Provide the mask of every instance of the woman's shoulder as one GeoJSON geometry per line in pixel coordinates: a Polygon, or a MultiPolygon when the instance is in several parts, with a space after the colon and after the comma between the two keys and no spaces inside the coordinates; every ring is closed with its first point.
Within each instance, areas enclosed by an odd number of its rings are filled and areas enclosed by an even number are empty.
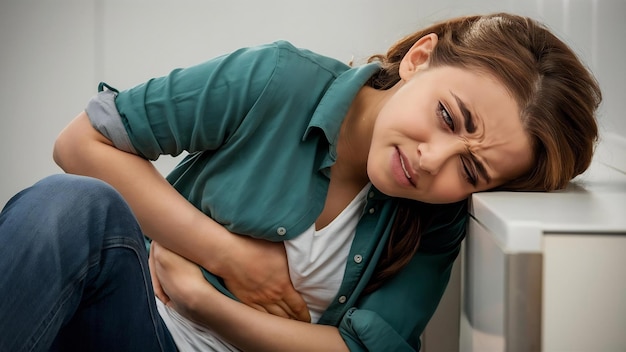
{"type": "Polygon", "coordinates": [[[277,60],[286,67],[301,69],[312,68],[316,70],[321,70],[326,71],[332,75],[337,76],[349,69],[351,67],[346,63],[329,56],[317,52],[312,50],[296,46],[292,42],[285,40],[279,40],[274,42],[256,47],[259,50],[275,53],[277,60]]]}

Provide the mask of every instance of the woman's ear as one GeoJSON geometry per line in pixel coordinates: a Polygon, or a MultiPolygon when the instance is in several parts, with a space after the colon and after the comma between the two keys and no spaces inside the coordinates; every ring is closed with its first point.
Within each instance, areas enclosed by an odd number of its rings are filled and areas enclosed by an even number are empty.
{"type": "Polygon", "coordinates": [[[424,36],[417,40],[405,55],[400,63],[399,72],[401,79],[405,80],[409,80],[417,71],[426,69],[430,61],[431,52],[437,44],[438,40],[438,35],[431,33],[424,36]]]}

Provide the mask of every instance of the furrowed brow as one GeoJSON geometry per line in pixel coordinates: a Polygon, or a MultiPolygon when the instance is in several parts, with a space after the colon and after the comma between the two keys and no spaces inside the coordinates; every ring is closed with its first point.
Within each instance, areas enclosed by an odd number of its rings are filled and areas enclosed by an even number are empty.
{"type": "Polygon", "coordinates": [[[476,130],[476,126],[471,112],[460,98],[453,93],[451,92],[452,96],[454,97],[461,112],[464,118],[464,122],[465,130],[470,134],[475,132],[476,130]]]}

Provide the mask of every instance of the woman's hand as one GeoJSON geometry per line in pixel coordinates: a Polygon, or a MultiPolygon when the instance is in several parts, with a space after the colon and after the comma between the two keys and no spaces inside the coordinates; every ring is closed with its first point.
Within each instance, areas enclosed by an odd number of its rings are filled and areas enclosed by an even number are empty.
{"type": "Polygon", "coordinates": [[[153,290],[156,297],[167,306],[171,299],[166,295],[160,282],[159,276],[157,274],[157,267],[155,249],[158,245],[157,242],[153,241],[150,247],[150,251],[148,261],[153,290]]]}
{"type": "Polygon", "coordinates": [[[310,315],[306,304],[301,296],[294,288],[290,279],[287,259],[284,246],[282,242],[275,243],[246,236],[235,236],[233,244],[228,252],[223,255],[221,275],[228,289],[242,302],[258,310],[282,317],[306,322],[310,322],[310,315]]]}
{"type": "Polygon", "coordinates": [[[332,326],[305,323],[268,314],[231,299],[222,294],[204,279],[198,265],[153,242],[151,247],[150,266],[154,281],[155,291],[161,300],[184,316],[200,324],[211,328],[215,333],[243,350],[268,351],[291,350],[300,351],[304,350],[323,351],[347,351],[347,347],[337,328],[332,326]]]}
{"type": "Polygon", "coordinates": [[[205,279],[198,265],[171,251],[153,241],[150,248],[149,264],[153,287],[156,297],[166,305],[189,317],[193,315],[192,308],[200,297],[197,293],[209,288],[217,292],[205,279]]]}

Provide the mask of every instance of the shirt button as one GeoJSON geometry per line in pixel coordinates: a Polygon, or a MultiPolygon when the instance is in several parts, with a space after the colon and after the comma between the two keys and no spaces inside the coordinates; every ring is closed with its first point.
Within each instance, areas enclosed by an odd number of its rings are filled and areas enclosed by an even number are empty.
{"type": "Polygon", "coordinates": [[[340,296],[338,299],[339,303],[343,304],[347,301],[347,297],[345,296],[340,296]]]}
{"type": "Polygon", "coordinates": [[[373,198],[375,195],[376,194],[372,191],[370,191],[368,195],[369,198],[373,198]]]}
{"type": "Polygon", "coordinates": [[[356,255],[355,255],[353,259],[354,259],[354,260],[357,264],[361,263],[363,258],[362,257],[362,256],[358,254],[356,255]]]}
{"type": "Polygon", "coordinates": [[[373,207],[368,210],[369,214],[374,214],[375,210],[373,207]]]}
{"type": "Polygon", "coordinates": [[[278,227],[277,229],[277,233],[279,236],[283,236],[285,235],[287,231],[286,228],[282,227],[278,227]]]}

